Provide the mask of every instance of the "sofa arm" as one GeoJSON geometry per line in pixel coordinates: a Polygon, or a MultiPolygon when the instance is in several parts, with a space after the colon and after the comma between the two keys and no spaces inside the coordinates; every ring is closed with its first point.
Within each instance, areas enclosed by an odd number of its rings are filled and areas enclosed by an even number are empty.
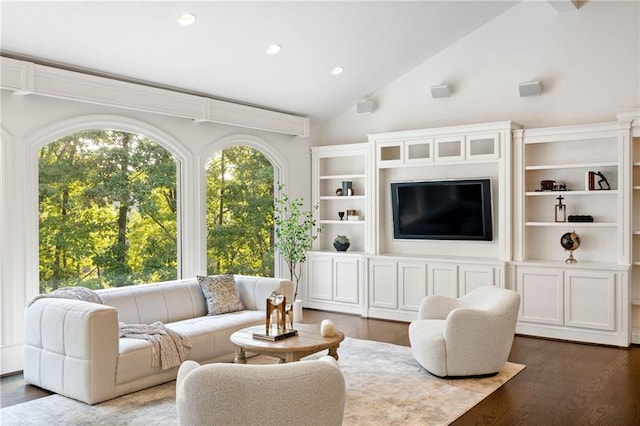
{"type": "Polygon", "coordinates": [[[87,403],[92,404],[116,397],[115,378],[119,344],[117,309],[109,306],[75,300],[55,298],[44,298],[36,301],[25,309],[24,378],[26,382],[87,403]]]}
{"type": "Polygon", "coordinates": [[[288,302],[293,302],[293,283],[287,279],[239,275],[234,276],[240,295],[240,297],[246,309],[253,310],[266,310],[266,300],[273,291],[277,291],[284,294],[288,302]]]}
{"type": "Polygon", "coordinates": [[[420,305],[418,317],[419,320],[432,319],[438,319],[442,320],[446,319],[450,312],[458,307],[458,299],[442,296],[432,295],[430,296],[424,297],[420,305]]]}

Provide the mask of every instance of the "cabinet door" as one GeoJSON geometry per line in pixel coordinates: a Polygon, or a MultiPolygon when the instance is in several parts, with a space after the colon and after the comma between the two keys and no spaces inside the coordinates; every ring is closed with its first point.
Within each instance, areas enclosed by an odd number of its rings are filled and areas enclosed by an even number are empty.
{"type": "Polygon", "coordinates": [[[309,290],[308,299],[310,300],[329,301],[333,300],[332,285],[332,280],[333,276],[332,269],[332,258],[329,256],[310,256],[308,261],[309,275],[309,281],[308,286],[309,290]]]}
{"type": "Polygon", "coordinates": [[[560,325],[563,325],[563,275],[561,270],[536,268],[518,268],[516,275],[516,291],[521,295],[521,300],[519,314],[519,320],[529,322],[560,325]]]}
{"type": "Polygon", "coordinates": [[[334,300],[337,301],[356,304],[360,304],[359,291],[359,285],[360,281],[359,276],[359,260],[356,258],[352,258],[337,256],[334,259],[334,281],[335,285],[334,290],[335,297],[334,300]]]}
{"type": "Polygon", "coordinates": [[[398,305],[397,276],[397,263],[392,261],[385,261],[371,260],[369,264],[369,289],[370,307],[397,309],[398,305]]]}
{"type": "Polygon", "coordinates": [[[406,263],[400,262],[398,265],[398,279],[400,294],[400,309],[418,312],[421,301],[427,294],[427,268],[425,263],[406,263]]]}
{"type": "Polygon", "coordinates": [[[378,142],[377,147],[377,163],[379,167],[389,167],[402,165],[404,161],[404,142],[401,140],[396,141],[378,142]]]}
{"type": "Polygon", "coordinates": [[[484,286],[495,286],[495,272],[494,268],[490,266],[473,265],[460,265],[459,269],[460,273],[459,280],[459,296],[462,296],[479,287],[484,286]]]}
{"type": "Polygon", "coordinates": [[[404,149],[405,159],[405,164],[409,164],[416,165],[433,163],[434,152],[433,143],[433,139],[421,139],[419,140],[406,141],[404,149]]]}
{"type": "Polygon", "coordinates": [[[466,136],[466,160],[483,159],[495,159],[499,158],[499,134],[484,134],[480,135],[466,136]]]}
{"type": "Polygon", "coordinates": [[[615,273],[606,273],[582,270],[565,271],[565,308],[564,317],[566,326],[595,329],[607,330],[611,331],[615,330],[615,273]]]}
{"type": "Polygon", "coordinates": [[[454,298],[458,298],[458,287],[457,266],[449,264],[430,264],[428,267],[428,286],[429,292],[427,294],[445,296],[454,298]]]}
{"type": "Polygon", "coordinates": [[[434,160],[437,162],[464,161],[465,157],[465,136],[451,136],[449,137],[440,137],[434,139],[435,147],[434,160]]]}

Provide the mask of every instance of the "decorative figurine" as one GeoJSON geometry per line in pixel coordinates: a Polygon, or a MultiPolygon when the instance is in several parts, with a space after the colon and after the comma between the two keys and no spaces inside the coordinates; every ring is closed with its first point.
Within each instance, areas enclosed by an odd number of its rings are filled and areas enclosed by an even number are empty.
{"type": "Polygon", "coordinates": [[[611,189],[610,185],[607,180],[603,173],[602,173],[598,171],[594,174],[599,178],[598,183],[597,181],[600,190],[609,190],[611,189]],[[603,186],[606,185],[606,187],[603,186]]]}
{"type": "Polygon", "coordinates": [[[555,205],[555,222],[565,222],[566,220],[566,207],[567,206],[562,203],[563,198],[561,194],[558,198],[557,196],[558,201],[559,201],[557,205],[555,205]]]}

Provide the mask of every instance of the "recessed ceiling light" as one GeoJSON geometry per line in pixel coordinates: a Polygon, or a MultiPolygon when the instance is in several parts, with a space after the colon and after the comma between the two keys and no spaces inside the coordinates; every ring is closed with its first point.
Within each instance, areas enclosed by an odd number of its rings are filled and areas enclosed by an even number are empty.
{"type": "Polygon", "coordinates": [[[185,12],[178,18],[178,22],[179,24],[184,26],[188,26],[192,24],[196,21],[196,16],[193,14],[189,12],[185,12]]]}
{"type": "Polygon", "coordinates": [[[344,70],[344,68],[340,66],[336,66],[338,67],[334,67],[331,71],[331,74],[335,76],[341,74],[344,70]]]}
{"type": "Polygon", "coordinates": [[[270,44],[266,50],[266,53],[273,55],[277,54],[281,49],[281,46],[277,44],[270,44]]]}

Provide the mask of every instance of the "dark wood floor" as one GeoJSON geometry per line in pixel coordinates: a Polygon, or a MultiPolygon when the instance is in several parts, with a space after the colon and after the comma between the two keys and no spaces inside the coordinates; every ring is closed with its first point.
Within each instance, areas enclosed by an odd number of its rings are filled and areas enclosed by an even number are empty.
{"type": "MultiPolygon", "coordinates": [[[[640,347],[635,346],[630,349],[622,349],[516,336],[509,360],[528,367],[456,421],[454,425],[635,425],[640,425],[640,347]]],[[[365,319],[355,316],[311,310],[304,310],[305,322],[319,322],[323,319],[331,319],[339,330],[345,331],[346,336],[409,346],[407,323],[365,319]]],[[[0,380],[2,407],[45,396],[50,393],[24,383],[21,374],[4,377],[0,380]]]]}

